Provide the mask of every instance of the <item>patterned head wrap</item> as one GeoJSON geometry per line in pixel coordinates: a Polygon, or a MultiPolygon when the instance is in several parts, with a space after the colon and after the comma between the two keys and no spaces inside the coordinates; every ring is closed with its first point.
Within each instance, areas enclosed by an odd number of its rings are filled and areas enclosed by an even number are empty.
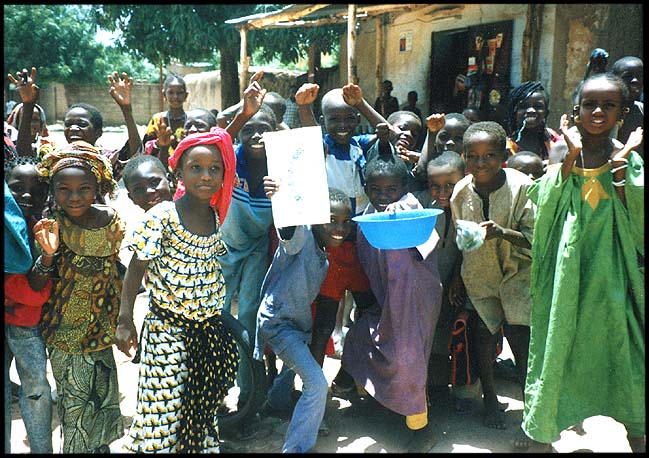
{"type": "Polygon", "coordinates": [[[113,178],[112,166],[109,160],[98,151],[95,147],[88,143],[83,141],[75,141],[62,148],[46,154],[42,159],[41,164],[37,165],[38,174],[50,180],[59,171],[68,167],[75,167],[84,169],[90,171],[97,180],[98,188],[100,195],[110,194],[112,198],[117,188],[117,184],[113,178]]]}
{"type": "MultiPolygon", "coordinates": [[[[227,131],[218,127],[214,127],[209,132],[192,134],[184,138],[176,147],[173,154],[169,159],[169,165],[174,172],[181,157],[186,150],[197,145],[215,145],[220,150],[224,166],[224,176],[222,188],[213,195],[210,201],[210,205],[217,209],[220,224],[223,224],[231,201],[236,170],[236,160],[231,137],[227,131]]],[[[181,197],[185,192],[184,185],[181,180],[178,185],[174,199],[181,197]]]]}

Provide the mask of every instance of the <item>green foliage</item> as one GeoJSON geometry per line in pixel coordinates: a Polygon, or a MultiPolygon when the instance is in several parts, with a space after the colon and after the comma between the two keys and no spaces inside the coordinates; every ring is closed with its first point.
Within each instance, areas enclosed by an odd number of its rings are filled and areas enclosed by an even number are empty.
{"type": "Polygon", "coordinates": [[[95,72],[97,56],[101,56],[103,47],[94,41],[95,25],[88,7],[77,5],[4,5],[4,63],[5,73],[12,73],[33,66],[38,69],[38,82],[57,81],[65,82],[83,80],[93,80],[99,77],[95,72]]]}
{"type": "Polygon", "coordinates": [[[4,5],[4,66],[5,74],[10,73],[14,74],[24,68],[36,67],[38,71],[37,82],[42,85],[55,81],[65,83],[95,83],[106,84],[108,74],[115,70],[125,72],[137,79],[156,81],[157,75],[155,67],[141,59],[132,58],[116,48],[106,47],[95,41],[96,24],[94,12],[90,5],[4,5]]]}
{"type": "Polygon", "coordinates": [[[103,56],[96,59],[97,70],[100,75],[103,75],[102,82],[106,82],[106,76],[116,70],[120,74],[125,71],[131,77],[138,81],[157,83],[159,79],[159,69],[155,66],[145,59],[138,59],[122,50],[115,47],[105,47],[103,56]]]}
{"type": "Polygon", "coordinates": [[[340,37],[346,32],[346,24],[334,24],[315,27],[294,27],[283,29],[252,30],[249,35],[249,49],[255,49],[257,54],[264,61],[269,62],[275,59],[285,63],[296,63],[301,59],[307,59],[309,45],[314,42],[321,53],[335,53],[339,51],[340,37]]]}
{"type": "Polygon", "coordinates": [[[121,30],[122,38],[119,44],[120,49],[131,51],[137,57],[143,57],[155,63],[169,63],[171,59],[175,58],[182,62],[214,61],[216,52],[222,47],[238,46],[240,33],[234,28],[223,23],[225,20],[250,14],[255,11],[255,5],[160,5],[146,4],[120,5],[95,5],[95,12],[98,24],[108,30],[121,30]]]}

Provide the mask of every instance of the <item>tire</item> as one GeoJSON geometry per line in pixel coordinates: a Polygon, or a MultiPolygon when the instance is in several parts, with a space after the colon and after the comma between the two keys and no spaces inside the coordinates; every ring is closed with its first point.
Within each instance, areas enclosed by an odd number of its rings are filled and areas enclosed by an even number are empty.
{"type": "Polygon", "coordinates": [[[253,358],[254,339],[237,319],[229,313],[222,311],[222,320],[224,324],[231,332],[237,344],[240,359],[246,359],[252,369],[250,373],[252,378],[250,385],[252,387],[250,396],[246,402],[240,405],[238,402],[238,386],[236,381],[234,386],[230,388],[229,393],[226,397],[226,408],[227,412],[222,412],[218,414],[218,420],[219,428],[225,430],[230,430],[234,428],[257,413],[265,399],[266,387],[266,376],[264,363],[253,358]]]}

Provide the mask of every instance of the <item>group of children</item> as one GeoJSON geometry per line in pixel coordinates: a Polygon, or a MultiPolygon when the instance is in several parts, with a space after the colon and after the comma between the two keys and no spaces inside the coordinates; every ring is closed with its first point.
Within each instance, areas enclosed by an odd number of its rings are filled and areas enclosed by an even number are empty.
{"type": "MultiPolygon", "coordinates": [[[[331,216],[330,223],[274,228],[270,201],[282,184],[268,173],[263,135],[279,128],[277,114],[266,104],[261,72],[254,75],[228,123],[206,110],[182,110],[188,92],[181,77],[170,77],[163,88],[170,110],[152,117],[143,144],[133,126],[128,75],[110,75],[111,93],[129,125],[129,140],[121,152],[102,152],[93,145],[101,135],[101,114],[92,106],[77,103],[65,116],[66,145],[40,144],[25,124],[32,119],[38,92],[34,70],[10,78],[23,98],[17,150],[5,143],[5,186],[22,212],[14,239],[26,239],[25,264],[5,276],[5,387],[9,386],[9,363],[15,358],[22,386],[20,404],[32,451],[51,451],[51,396],[44,369],[48,356],[55,376],[64,453],[103,452],[124,434],[112,345],[129,356],[134,348],[140,363],[136,412],[124,447],[133,452],[216,452],[219,448],[217,410],[235,376],[240,380],[240,401],[251,395],[245,364],[220,316],[238,296],[238,319],[255,339],[255,359],[276,355],[284,367],[267,392],[268,406],[292,410],[282,452],[311,452],[319,435],[327,431],[325,408],[329,387],[321,365],[345,290],[353,293],[356,313],[344,343],[341,368],[330,386],[334,396],[369,396],[403,417],[410,431],[406,451],[429,452],[436,438],[429,423],[435,385],[448,388],[450,326],[462,312],[471,316],[473,350],[482,387],[485,427],[501,429],[506,426],[494,383],[494,353],[503,332],[512,349],[525,404],[522,428],[514,444],[519,450],[556,441],[561,431],[593,415],[609,415],[625,425],[633,451],[644,450],[644,315],[643,160],[636,150],[642,142],[642,127],[632,130],[624,145],[610,136],[632,103],[626,81],[610,73],[594,75],[581,86],[570,129],[567,115],[561,118],[560,135],[546,126],[549,100],[540,82],[526,82],[511,91],[507,131],[492,120],[473,123],[460,113],[431,114],[423,127],[418,114],[397,110],[386,119],[366,101],[360,87],[351,83],[322,95],[321,118],[331,216]],[[393,250],[375,249],[351,220],[355,215],[435,207],[443,210],[428,241],[416,247],[393,250]],[[104,203],[122,177],[130,199],[146,213],[130,235],[118,213],[104,203]],[[461,251],[455,237],[459,220],[477,223],[484,235],[479,249],[461,251]],[[150,306],[140,333],[133,322],[133,307],[144,277],[150,306]],[[134,253],[125,273],[120,272],[119,251],[123,245],[134,253]],[[376,133],[355,135],[362,114],[376,133]],[[302,392],[294,396],[293,375],[302,379],[302,392]],[[427,134],[421,153],[415,149],[424,128],[427,134]]],[[[320,87],[306,82],[295,94],[302,126],[319,125],[311,109],[320,87]]],[[[472,386],[453,386],[456,411],[465,413],[472,386]]]]}

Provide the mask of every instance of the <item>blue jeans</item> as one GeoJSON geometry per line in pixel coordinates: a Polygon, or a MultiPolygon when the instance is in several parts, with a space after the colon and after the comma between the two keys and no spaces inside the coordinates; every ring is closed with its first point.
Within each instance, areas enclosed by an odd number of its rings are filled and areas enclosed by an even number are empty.
{"type": "Polygon", "coordinates": [[[10,368],[12,360],[16,358],[16,366],[21,385],[19,400],[20,411],[28,437],[31,453],[53,453],[51,424],[52,420],[52,407],[51,390],[46,374],[47,353],[38,327],[24,327],[5,324],[5,357],[4,361],[5,407],[5,453],[11,453],[11,402],[12,398],[10,376],[10,368]]]}
{"type": "Polygon", "coordinates": [[[267,395],[267,401],[270,407],[276,410],[285,411],[289,410],[291,405],[291,395],[294,388],[294,384],[295,372],[289,368],[287,364],[283,364],[282,369],[269,389],[267,395]]]}
{"type": "MultiPolygon", "coordinates": [[[[250,337],[251,346],[254,347],[255,342],[256,318],[260,303],[260,291],[268,266],[268,257],[267,250],[262,251],[254,251],[248,256],[233,263],[226,257],[220,259],[226,287],[226,294],[223,308],[230,314],[233,295],[238,290],[238,308],[237,319],[245,327],[250,337]]],[[[240,389],[240,399],[245,399],[249,397],[252,386],[250,386],[251,372],[247,359],[241,357],[238,372],[237,379],[240,389]]]]}
{"type": "MultiPolygon", "coordinates": [[[[318,430],[324,416],[327,398],[328,384],[322,369],[313,357],[307,344],[297,335],[282,352],[276,354],[286,366],[299,375],[303,383],[303,392],[296,405],[290,421],[282,449],[282,453],[306,453],[314,447],[318,436],[318,430]]],[[[285,343],[286,335],[287,331],[283,331],[282,339],[285,343]]],[[[272,341],[268,344],[273,347],[272,341]]]]}

